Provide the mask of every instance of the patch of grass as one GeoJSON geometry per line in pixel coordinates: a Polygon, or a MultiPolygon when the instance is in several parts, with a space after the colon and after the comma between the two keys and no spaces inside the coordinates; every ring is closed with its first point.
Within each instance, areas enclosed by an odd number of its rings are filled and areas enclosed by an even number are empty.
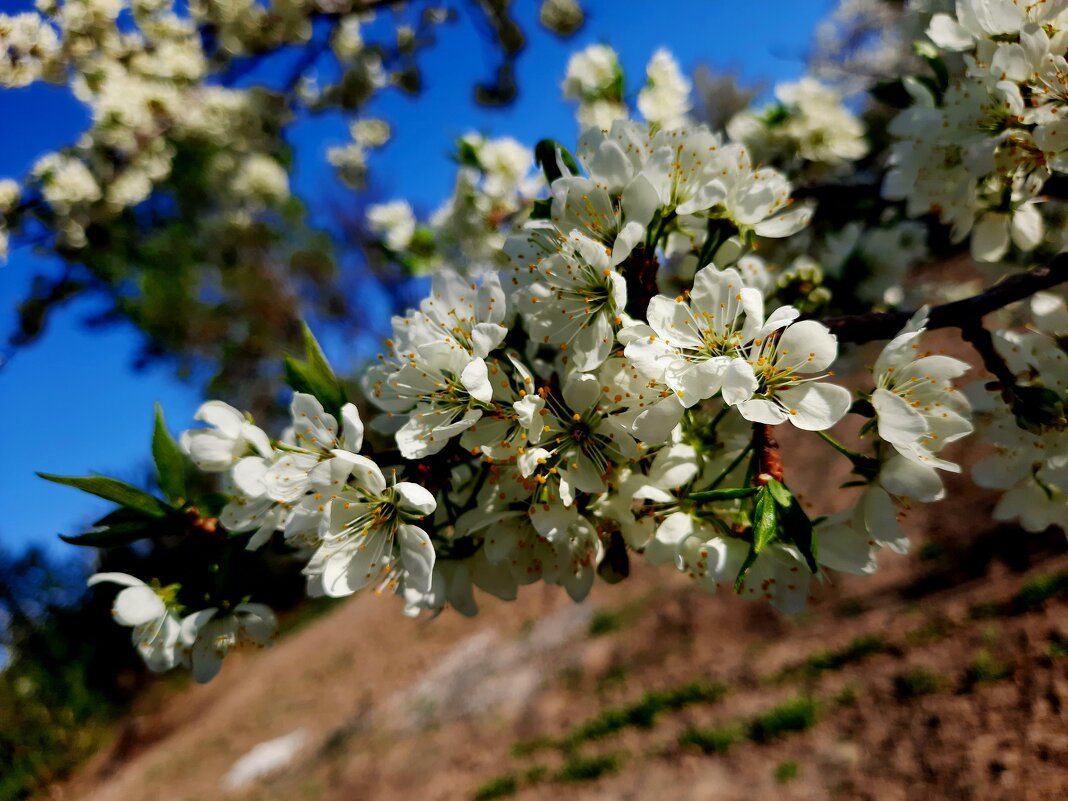
{"type": "Polygon", "coordinates": [[[588,633],[591,638],[607,635],[618,630],[623,626],[619,615],[605,610],[597,610],[593,615],[590,621],[588,629],[588,633]]]}
{"type": "Polygon", "coordinates": [[[549,774],[548,768],[542,765],[538,765],[528,769],[524,775],[524,781],[528,784],[535,784],[539,783],[547,778],[549,774]]]}
{"type": "Polygon", "coordinates": [[[802,665],[792,667],[783,672],[787,675],[799,672],[812,676],[829,671],[837,671],[850,664],[855,663],[875,654],[892,652],[895,648],[882,637],[877,635],[861,635],[842,648],[814,653],[809,656],[802,665]]]}
{"type": "Polygon", "coordinates": [[[729,689],[721,683],[702,680],[664,690],[647,691],[637,702],[623,706],[605,708],[599,714],[574,728],[571,732],[558,739],[543,737],[516,743],[512,748],[513,757],[524,757],[546,748],[556,748],[566,752],[572,751],[584,742],[601,739],[628,728],[651,728],[660,714],[681,710],[688,706],[700,703],[712,703],[721,699],[729,689]]]}
{"type": "Polygon", "coordinates": [[[613,633],[633,624],[648,610],[648,595],[634,600],[613,611],[602,609],[596,610],[592,616],[588,628],[588,635],[593,638],[613,633]]]}
{"type": "Polygon", "coordinates": [[[1066,638],[1058,632],[1053,632],[1050,636],[1046,651],[1048,656],[1052,659],[1059,659],[1068,657],[1068,638],[1066,638]]]}
{"type": "Polygon", "coordinates": [[[1031,613],[1041,610],[1050,599],[1063,595],[1068,595],[1068,570],[1058,573],[1039,576],[1026,583],[1012,598],[1005,602],[984,602],[976,604],[970,609],[970,616],[974,619],[987,619],[996,617],[1031,613]]]}
{"type": "Polygon", "coordinates": [[[898,675],[894,679],[894,695],[900,700],[906,700],[926,695],[938,693],[946,687],[946,680],[944,676],[936,672],[923,668],[916,668],[898,675]]]}
{"type": "Polygon", "coordinates": [[[626,680],[631,672],[627,665],[618,664],[610,667],[598,681],[598,689],[606,689],[613,686],[625,684],[626,680]]]}
{"type": "Polygon", "coordinates": [[[996,682],[1008,678],[1013,674],[1014,667],[1011,663],[1002,662],[991,656],[989,652],[981,650],[967,670],[964,679],[964,687],[967,691],[977,685],[996,682]]]}
{"type": "Polygon", "coordinates": [[[1056,574],[1040,576],[1025,584],[1012,600],[1012,605],[1015,612],[1022,613],[1037,611],[1043,607],[1048,600],[1064,593],[1068,592],[1068,570],[1056,574]]]}
{"type": "Polygon", "coordinates": [[[514,743],[511,750],[513,757],[520,758],[529,756],[540,750],[553,747],[555,744],[552,738],[543,736],[529,740],[514,743]]]}
{"type": "Polygon", "coordinates": [[[916,646],[926,645],[943,639],[951,633],[952,625],[946,620],[942,618],[936,618],[916,628],[910,630],[904,635],[907,643],[916,646]]]}
{"type": "Polygon", "coordinates": [[[786,733],[806,730],[815,725],[818,712],[815,700],[807,696],[799,696],[749,720],[747,728],[747,737],[757,744],[763,744],[771,741],[786,733]]]}
{"type": "Polygon", "coordinates": [[[784,784],[796,778],[799,774],[800,768],[797,762],[792,760],[786,760],[778,764],[775,770],[775,780],[781,784],[784,784]]]}
{"type": "Polygon", "coordinates": [[[620,758],[615,755],[600,755],[602,756],[585,757],[575,756],[566,762],[557,773],[555,777],[557,781],[568,783],[578,782],[593,781],[604,775],[615,772],[620,767],[620,758]]]}
{"type": "Polygon", "coordinates": [[[513,775],[502,775],[487,782],[478,788],[475,792],[473,796],[474,801],[492,801],[496,799],[508,797],[514,795],[518,790],[518,781],[513,775]]]}
{"type": "Polygon", "coordinates": [[[1001,637],[1001,631],[998,624],[991,622],[986,625],[981,633],[981,638],[983,643],[988,646],[993,646],[997,644],[1001,637]]]}
{"type": "Polygon", "coordinates": [[[682,732],[678,741],[681,747],[695,747],[707,754],[723,754],[743,739],[744,735],[742,729],[736,726],[726,726],[714,728],[705,728],[691,727],[682,732]]]}
{"type": "Polygon", "coordinates": [[[855,707],[857,704],[857,693],[856,688],[852,685],[845,685],[833,699],[836,706],[843,707],[855,707]]]}
{"type": "Polygon", "coordinates": [[[698,681],[671,689],[646,692],[637,702],[624,706],[605,709],[597,716],[580,725],[560,741],[560,747],[568,749],[590,740],[600,739],[627,728],[649,728],[653,726],[657,717],[666,712],[676,711],[697,703],[710,703],[720,700],[727,692],[726,686],[716,682],[698,681]]]}

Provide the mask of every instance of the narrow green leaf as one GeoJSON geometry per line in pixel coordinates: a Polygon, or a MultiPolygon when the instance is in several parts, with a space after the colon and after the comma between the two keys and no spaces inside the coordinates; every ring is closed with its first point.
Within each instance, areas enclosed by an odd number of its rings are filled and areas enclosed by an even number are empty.
{"type": "Polygon", "coordinates": [[[949,86],[949,72],[939,50],[929,41],[920,40],[913,43],[913,49],[915,53],[926,61],[934,74],[934,79],[942,93],[949,86]]]}
{"type": "Polygon", "coordinates": [[[782,519],[783,537],[793,543],[805,558],[810,571],[814,573],[818,572],[817,553],[817,540],[814,525],[796,498],[782,513],[782,519]]]}
{"type": "Polygon", "coordinates": [[[122,525],[135,524],[145,525],[150,524],[159,525],[159,518],[153,515],[135,509],[120,507],[108,513],[93,523],[93,528],[113,527],[122,525]]]}
{"type": "Polygon", "coordinates": [[[61,540],[69,544],[86,547],[106,548],[123,546],[151,536],[143,527],[132,524],[108,527],[78,535],[59,535],[61,540]]]}
{"type": "Polygon", "coordinates": [[[284,365],[287,383],[295,391],[308,393],[315,396],[331,414],[337,416],[346,401],[345,391],[308,326],[302,322],[302,329],[306,359],[302,361],[292,356],[285,356],[284,365]]]}
{"type": "Polygon", "coordinates": [[[475,148],[471,143],[461,139],[457,145],[457,152],[455,158],[460,165],[481,170],[482,166],[475,148]]]}
{"type": "Polygon", "coordinates": [[[755,518],[753,524],[753,541],[756,552],[760,552],[775,539],[778,529],[778,516],[777,509],[773,494],[768,487],[764,487],[758,492],[755,508],[755,518]]]}
{"type": "Polygon", "coordinates": [[[83,491],[109,500],[128,508],[143,512],[154,517],[163,517],[173,510],[157,498],[133,486],[118,480],[102,476],[76,477],[68,477],[41,473],[37,473],[38,476],[52,482],[77,488],[83,491]]]}
{"type": "Polygon", "coordinates": [[[751,497],[759,492],[757,488],[750,487],[748,488],[732,488],[700,491],[689,494],[688,498],[693,501],[706,502],[713,501],[730,500],[751,497]]]}
{"type": "Polygon", "coordinates": [[[552,201],[546,198],[533,201],[530,218],[535,220],[544,219],[550,219],[551,215],[551,209],[552,201]]]}
{"type": "Polygon", "coordinates": [[[306,322],[301,322],[305,351],[305,357],[309,365],[326,379],[338,384],[337,377],[310,328],[306,322]]]}
{"type": "Polygon", "coordinates": [[[173,503],[186,496],[185,458],[181,449],[168,430],[161,405],[157,403],[152,445],[153,457],[159,477],[160,487],[168,499],[173,503]]]}
{"type": "Polygon", "coordinates": [[[740,592],[747,574],[752,565],[762,550],[774,540],[778,532],[778,518],[776,502],[769,487],[766,485],[758,490],[754,510],[752,529],[752,540],[749,551],[736,579],[735,584],[735,591],[740,592]]]}
{"type": "Polygon", "coordinates": [[[535,159],[545,175],[549,184],[563,176],[560,166],[560,160],[572,175],[578,175],[580,171],[575,160],[569,151],[557,141],[550,139],[542,139],[535,147],[535,159]],[[559,152],[559,162],[557,156],[559,152]]]}
{"type": "Polygon", "coordinates": [[[777,504],[784,509],[790,506],[794,502],[794,497],[790,490],[777,480],[772,479],[767,482],[767,486],[772,496],[777,504]]]}

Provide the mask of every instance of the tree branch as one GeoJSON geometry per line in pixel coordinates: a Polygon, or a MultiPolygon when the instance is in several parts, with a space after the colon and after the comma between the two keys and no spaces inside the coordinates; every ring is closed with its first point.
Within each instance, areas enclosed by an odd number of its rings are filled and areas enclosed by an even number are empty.
{"type": "MultiPolygon", "coordinates": [[[[1048,265],[1012,275],[980,293],[971,297],[933,307],[929,311],[927,330],[951,327],[964,328],[974,326],[986,315],[1010,304],[1027,298],[1042,290],[1068,282],[1068,254],[1060,254],[1048,265]]],[[[915,313],[914,311],[889,311],[830,318],[822,322],[837,336],[839,342],[859,344],[893,338],[915,313]]]]}

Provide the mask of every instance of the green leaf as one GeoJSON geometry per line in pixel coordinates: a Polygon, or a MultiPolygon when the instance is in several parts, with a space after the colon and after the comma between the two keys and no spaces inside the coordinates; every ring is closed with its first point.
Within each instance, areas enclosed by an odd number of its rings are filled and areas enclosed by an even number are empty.
{"type": "Polygon", "coordinates": [[[580,171],[575,160],[568,150],[557,141],[550,139],[542,139],[535,147],[535,158],[550,184],[563,175],[558,162],[557,152],[560,156],[560,160],[572,175],[578,175],[580,171]]]}
{"type": "Polygon", "coordinates": [[[109,527],[70,536],[59,534],[60,539],[69,544],[86,547],[106,548],[124,546],[150,536],[143,527],[132,524],[109,527]]]}
{"type": "Polygon", "coordinates": [[[163,518],[132,508],[120,507],[105,515],[95,522],[91,530],[83,534],[71,536],[60,535],[61,540],[75,545],[98,547],[114,547],[129,544],[141,539],[157,537],[177,530],[175,524],[181,522],[181,518],[163,518]]]}
{"type": "Polygon", "coordinates": [[[538,199],[533,202],[530,217],[532,219],[550,219],[552,202],[550,199],[538,199]]]}
{"type": "Polygon", "coordinates": [[[814,525],[798,501],[794,497],[790,506],[783,510],[782,519],[783,537],[793,543],[805,558],[807,565],[812,573],[818,573],[817,552],[817,543],[814,525]]]}
{"type": "Polygon", "coordinates": [[[302,328],[306,359],[302,361],[292,356],[285,356],[284,365],[287,383],[294,391],[307,393],[316,397],[331,414],[338,416],[342,407],[346,401],[345,391],[322,351],[319,345],[307,324],[302,322],[302,328]]]}
{"type": "Polygon", "coordinates": [[[186,496],[185,456],[167,428],[162,408],[158,402],[155,408],[156,413],[152,444],[153,457],[159,477],[159,484],[166,497],[173,503],[186,496]]]}
{"type": "Polygon", "coordinates": [[[482,165],[479,159],[476,148],[469,142],[461,139],[458,143],[457,149],[456,160],[460,165],[477,169],[482,171],[482,165]]]}
{"type": "Polygon", "coordinates": [[[776,502],[769,487],[765,485],[759,489],[754,507],[752,531],[752,540],[749,551],[736,579],[735,586],[735,591],[740,592],[744,583],[745,578],[749,570],[762,550],[774,540],[778,532],[778,518],[776,502]]]}
{"type": "Polygon", "coordinates": [[[39,477],[52,482],[76,488],[119,504],[124,507],[142,512],[153,517],[164,517],[173,509],[150,494],[119,480],[101,476],[77,477],[68,477],[42,473],[36,473],[39,477]]]}
{"type": "Polygon", "coordinates": [[[751,497],[758,493],[758,488],[732,488],[701,491],[690,493],[688,497],[690,500],[702,502],[713,501],[730,500],[751,497]]]}
{"type": "Polygon", "coordinates": [[[915,53],[926,61],[934,74],[934,80],[939,89],[938,97],[949,87],[949,71],[939,51],[931,42],[919,40],[913,43],[913,49],[915,53]]]}
{"type": "Polygon", "coordinates": [[[783,484],[773,478],[766,483],[770,493],[777,504],[784,509],[790,506],[794,501],[794,496],[783,484]]]}

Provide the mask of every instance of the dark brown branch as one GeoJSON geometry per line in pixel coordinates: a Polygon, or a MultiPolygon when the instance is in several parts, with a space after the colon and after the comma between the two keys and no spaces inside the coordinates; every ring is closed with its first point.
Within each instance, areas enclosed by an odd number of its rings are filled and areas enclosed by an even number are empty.
{"type": "Polygon", "coordinates": [[[647,249],[642,245],[637,245],[621,266],[627,289],[627,311],[631,316],[645,320],[650,300],[659,292],[657,284],[658,261],[653,248],[647,249]]]}
{"type": "Polygon", "coordinates": [[[756,460],[756,473],[753,481],[759,486],[767,484],[769,480],[773,479],[781,483],[784,481],[784,467],[778,442],[773,435],[773,426],[761,423],[753,423],[753,450],[756,460]]]}
{"type": "Polygon", "coordinates": [[[961,335],[964,340],[970,343],[981,358],[985,367],[998,380],[1004,399],[1011,405],[1011,392],[1016,383],[1016,377],[1004,359],[997,351],[990,331],[981,325],[978,319],[969,324],[961,326],[961,335]]]}
{"type": "MultiPolygon", "coordinates": [[[[963,328],[975,326],[986,315],[1010,304],[1027,298],[1042,290],[1068,282],[1068,254],[1060,254],[1048,265],[1012,275],[975,296],[933,307],[929,310],[927,330],[951,327],[963,328]]],[[[916,312],[913,311],[889,311],[830,318],[822,322],[838,337],[839,342],[859,344],[893,338],[916,312]]]]}

